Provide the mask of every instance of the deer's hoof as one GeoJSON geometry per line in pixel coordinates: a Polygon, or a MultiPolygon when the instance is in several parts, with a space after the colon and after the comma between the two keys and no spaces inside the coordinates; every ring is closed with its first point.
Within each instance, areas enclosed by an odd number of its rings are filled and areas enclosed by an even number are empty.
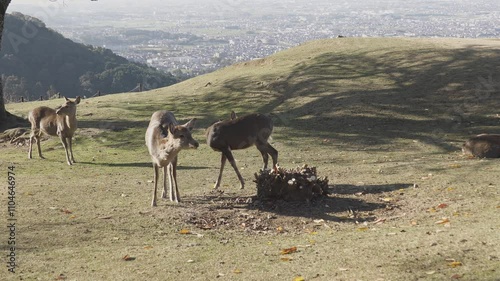
{"type": "Polygon", "coordinates": [[[156,201],[152,201],[151,207],[156,207],[157,205],[156,201]]]}

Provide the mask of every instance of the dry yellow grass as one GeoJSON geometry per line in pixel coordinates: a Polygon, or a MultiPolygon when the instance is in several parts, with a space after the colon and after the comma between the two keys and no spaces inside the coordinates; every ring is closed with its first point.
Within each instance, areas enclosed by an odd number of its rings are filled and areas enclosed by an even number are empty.
{"type": "MultiPolygon", "coordinates": [[[[78,109],[80,125],[74,146],[76,164],[70,168],[64,161],[64,151],[55,137],[42,143],[46,159],[27,160],[27,148],[0,144],[0,171],[6,177],[8,166],[15,166],[17,211],[16,248],[18,266],[14,275],[2,269],[1,277],[10,280],[293,280],[299,275],[309,280],[476,280],[499,280],[499,161],[467,159],[460,154],[460,144],[475,133],[498,133],[499,123],[500,49],[499,40],[342,38],[311,42],[263,59],[239,64],[165,88],[142,93],[112,95],[83,100],[78,109]],[[193,136],[203,144],[204,128],[234,110],[241,114],[248,112],[273,112],[276,126],[272,144],[280,152],[279,164],[289,168],[304,164],[316,166],[320,176],[329,176],[333,195],[312,205],[251,200],[255,192],[250,180],[262,163],[256,148],[234,152],[248,187],[240,191],[234,173],[227,169],[222,180],[224,193],[211,192],[219,167],[219,154],[202,144],[198,151],[181,151],[178,176],[182,203],[177,205],[161,200],[158,208],[150,208],[152,171],[144,140],[144,133],[151,113],[159,109],[173,110],[180,122],[196,116],[200,120],[193,136]],[[282,256],[282,251],[293,248],[297,250],[282,256]]],[[[30,108],[41,105],[57,106],[61,101],[50,101],[6,105],[12,113],[25,116],[30,108]]],[[[1,231],[3,253],[8,252],[6,228],[1,231]]],[[[1,206],[7,207],[6,188],[1,191],[1,206]]]]}

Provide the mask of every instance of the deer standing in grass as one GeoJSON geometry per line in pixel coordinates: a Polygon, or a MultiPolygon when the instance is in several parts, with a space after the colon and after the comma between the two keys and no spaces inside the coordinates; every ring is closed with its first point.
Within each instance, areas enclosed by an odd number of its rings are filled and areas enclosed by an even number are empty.
{"type": "Polygon", "coordinates": [[[32,160],[32,147],[34,140],[37,144],[39,157],[43,159],[40,142],[40,138],[43,133],[50,136],[59,136],[60,138],[66,153],[66,158],[68,165],[72,165],[75,162],[72,149],[72,138],[77,128],[76,110],[77,104],[79,104],[81,100],[79,96],[73,101],[65,97],[65,104],[55,109],[43,106],[35,108],[29,112],[28,117],[31,124],[31,130],[28,157],[32,160]]]}
{"type": "Polygon", "coordinates": [[[163,189],[162,198],[167,198],[166,177],[168,173],[170,189],[169,192],[170,201],[180,202],[180,198],[177,183],[177,166],[178,154],[182,149],[189,148],[197,148],[199,145],[197,141],[192,138],[191,131],[194,127],[196,119],[193,119],[183,125],[179,125],[172,112],[163,110],[153,113],[148,127],[145,136],[146,145],[151,156],[154,170],[154,189],[153,193],[152,206],[157,206],[156,198],[159,168],[163,168],[163,189]]]}
{"type": "Polygon", "coordinates": [[[472,155],[476,157],[483,158],[500,158],[500,135],[490,134],[482,134],[471,138],[463,144],[462,149],[463,153],[472,155]]]}
{"type": "Polygon", "coordinates": [[[218,189],[220,185],[224,167],[227,159],[229,161],[236,173],[240,182],[240,188],[244,189],[244,181],[236,165],[235,160],[231,151],[233,150],[244,149],[249,147],[255,145],[260,152],[262,156],[264,164],[263,169],[267,169],[269,154],[272,158],[273,162],[273,169],[277,169],[278,151],[271,146],[268,141],[273,129],[273,122],[271,118],[265,115],[257,113],[239,117],[233,111],[231,114],[231,119],[217,122],[211,126],[206,130],[207,143],[211,148],[222,153],[220,170],[218,178],[213,189],[218,189]]]}

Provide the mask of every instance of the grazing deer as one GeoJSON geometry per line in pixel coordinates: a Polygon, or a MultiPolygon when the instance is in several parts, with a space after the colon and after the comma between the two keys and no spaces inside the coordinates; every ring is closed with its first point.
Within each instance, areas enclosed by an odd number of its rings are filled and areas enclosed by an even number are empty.
{"type": "Polygon", "coordinates": [[[235,160],[231,151],[239,149],[244,149],[249,147],[255,145],[260,152],[262,156],[264,164],[263,169],[267,169],[269,154],[272,158],[273,162],[273,169],[277,169],[277,165],[278,151],[271,146],[268,141],[273,129],[273,120],[267,116],[257,113],[244,116],[238,118],[234,112],[231,113],[231,119],[217,122],[208,128],[206,132],[207,143],[213,150],[221,152],[221,165],[219,175],[214,187],[214,189],[218,189],[220,185],[223,171],[226,160],[229,160],[239,179],[241,189],[244,189],[244,181],[236,165],[235,160]]]}
{"type": "Polygon", "coordinates": [[[156,111],[152,116],[145,135],[145,139],[146,145],[151,156],[154,170],[154,189],[153,193],[152,206],[157,206],[156,198],[159,168],[163,168],[163,189],[162,198],[166,198],[167,191],[166,184],[166,177],[168,173],[170,188],[169,193],[170,201],[174,201],[178,203],[180,199],[177,183],[177,164],[178,154],[181,149],[190,148],[197,148],[199,145],[197,141],[192,138],[191,131],[193,129],[196,119],[193,119],[183,125],[179,125],[172,112],[164,110],[160,111],[156,111]]]}
{"type": "Polygon", "coordinates": [[[476,157],[483,158],[500,158],[500,135],[496,134],[482,134],[471,138],[464,143],[462,147],[463,154],[470,154],[476,157]]]}
{"type": "Polygon", "coordinates": [[[75,163],[72,150],[72,138],[77,128],[76,107],[80,102],[80,98],[79,96],[73,101],[65,97],[65,104],[55,109],[43,106],[35,108],[29,112],[28,117],[31,124],[31,130],[28,157],[32,160],[32,150],[33,140],[37,143],[39,157],[43,159],[40,143],[40,138],[43,133],[50,136],[59,136],[66,152],[66,157],[68,165],[75,163]]]}

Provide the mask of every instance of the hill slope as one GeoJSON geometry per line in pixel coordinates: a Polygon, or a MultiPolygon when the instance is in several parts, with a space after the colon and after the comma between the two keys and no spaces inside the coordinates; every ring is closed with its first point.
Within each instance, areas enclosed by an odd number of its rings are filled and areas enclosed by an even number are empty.
{"type": "Polygon", "coordinates": [[[192,103],[192,114],[198,115],[231,110],[269,112],[277,114],[285,127],[293,129],[295,135],[308,136],[330,136],[334,134],[339,141],[351,144],[368,145],[389,144],[394,138],[417,139],[447,148],[444,140],[448,134],[466,134],[484,132],[495,132],[499,123],[497,116],[500,101],[497,97],[500,85],[500,40],[425,39],[340,38],[338,39],[314,41],[263,59],[243,63],[166,88],[155,91],[155,95],[178,95],[184,93],[198,95],[197,101],[192,103]]]}
{"type": "MultiPolygon", "coordinates": [[[[77,163],[70,167],[65,163],[64,152],[57,137],[41,143],[46,159],[26,159],[26,148],[0,144],[0,170],[15,166],[19,205],[16,214],[19,245],[28,245],[17,251],[23,264],[10,279],[65,278],[88,280],[162,280],[166,279],[292,280],[300,275],[306,280],[498,280],[499,172],[498,160],[469,159],[461,155],[460,145],[471,133],[498,132],[500,45],[498,40],[342,38],[311,42],[266,58],[232,66],[167,87],[146,92],[111,95],[83,100],[78,107],[79,126],[73,148],[77,163]],[[317,167],[318,176],[328,176],[332,195],[309,204],[259,201],[255,198],[254,175],[263,162],[256,149],[238,150],[233,152],[248,187],[240,191],[234,171],[226,165],[220,192],[211,190],[220,166],[220,154],[203,144],[204,129],[216,120],[227,117],[232,109],[240,114],[257,111],[273,113],[275,123],[272,144],[279,152],[279,166],[289,168],[306,164],[317,167]],[[180,123],[193,117],[200,118],[192,135],[202,145],[196,150],[182,151],[179,156],[178,183],[183,204],[174,204],[161,199],[157,208],[150,208],[153,172],[143,136],[152,112],[159,109],[173,110],[180,123]],[[279,254],[294,247],[297,253],[279,254]]],[[[6,109],[24,117],[30,108],[41,105],[58,106],[62,100],[9,104],[6,109]]]]}
{"type": "Polygon", "coordinates": [[[105,93],[127,92],[133,89],[141,82],[145,88],[155,88],[170,85],[178,81],[173,76],[142,64],[133,63],[124,58],[117,55],[108,49],[79,44],[65,38],[60,34],[46,27],[44,23],[35,18],[18,13],[7,14],[5,22],[4,38],[0,55],[0,71],[4,76],[4,93],[7,100],[18,101],[22,97],[29,100],[38,99],[41,95],[45,98],[59,92],[70,97],[80,95],[92,96],[98,91],[105,93]]]}

